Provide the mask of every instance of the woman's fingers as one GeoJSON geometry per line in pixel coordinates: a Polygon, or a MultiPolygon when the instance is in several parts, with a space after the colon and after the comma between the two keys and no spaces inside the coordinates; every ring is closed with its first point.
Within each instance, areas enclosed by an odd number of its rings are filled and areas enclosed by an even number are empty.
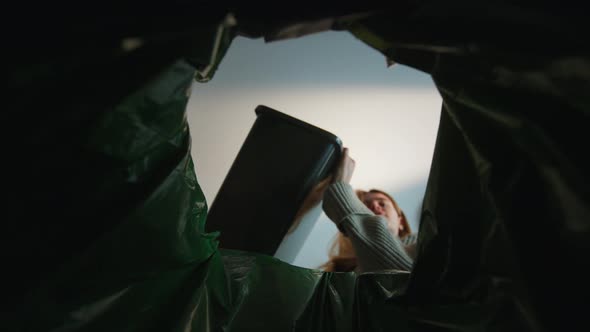
{"type": "Polygon", "coordinates": [[[334,181],[341,181],[346,183],[350,182],[355,166],[355,162],[349,155],[349,148],[343,148],[342,158],[339,165],[334,177],[334,181]]]}

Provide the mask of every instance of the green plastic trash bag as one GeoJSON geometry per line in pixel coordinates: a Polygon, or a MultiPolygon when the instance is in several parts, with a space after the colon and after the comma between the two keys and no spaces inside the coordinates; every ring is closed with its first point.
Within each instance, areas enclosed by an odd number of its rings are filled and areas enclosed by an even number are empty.
{"type": "Polygon", "coordinates": [[[589,291],[590,220],[586,147],[589,118],[590,56],[584,32],[590,27],[582,9],[539,4],[531,7],[508,4],[467,4],[458,1],[399,4],[394,10],[342,7],[315,13],[305,8],[268,8],[260,13],[243,6],[219,6],[208,12],[189,4],[143,15],[130,15],[114,10],[102,19],[43,14],[54,22],[67,22],[66,30],[50,24],[32,30],[22,23],[23,37],[9,39],[7,70],[7,123],[18,131],[9,137],[5,192],[11,199],[5,211],[4,294],[1,331],[369,331],[376,331],[589,330],[585,313],[589,291]],[[421,218],[417,260],[411,274],[392,271],[371,274],[331,273],[294,267],[267,256],[220,249],[214,234],[203,233],[207,207],[191,162],[190,140],[184,112],[192,79],[209,80],[235,34],[274,39],[330,29],[347,30],[386,56],[388,63],[402,63],[431,74],[443,99],[440,127],[421,218]]]}

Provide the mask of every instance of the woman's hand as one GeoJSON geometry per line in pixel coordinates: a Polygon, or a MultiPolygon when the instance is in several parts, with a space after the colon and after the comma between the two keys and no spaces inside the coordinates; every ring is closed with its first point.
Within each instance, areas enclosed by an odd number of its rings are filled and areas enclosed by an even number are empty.
{"type": "Polygon", "coordinates": [[[333,182],[337,182],[341,181],[346,183],[350,183],[351,178],[353,174],[355,166],[355,162],[349,155],[349,150],[345,147],[343,150],[342,158],[336,170],[334,175],[333,182]]]}

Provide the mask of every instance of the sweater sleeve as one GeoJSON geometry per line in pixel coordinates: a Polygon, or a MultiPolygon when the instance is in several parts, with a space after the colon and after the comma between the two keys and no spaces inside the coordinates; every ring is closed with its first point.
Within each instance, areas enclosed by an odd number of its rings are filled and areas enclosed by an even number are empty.
{"type": "Polygon", "coordinates": [[[398,237],[394,237],[387,229],[385,218],[374,214],[358,199],[349,183],[337,182],[329,186],[324,195],[323,208],[326,214],[351,241],[357,256],[360,272],[367,272],[380,270],[393,269],[409,271],[412,267],[413,262],[406,252],[402,243],[398,237]]]}

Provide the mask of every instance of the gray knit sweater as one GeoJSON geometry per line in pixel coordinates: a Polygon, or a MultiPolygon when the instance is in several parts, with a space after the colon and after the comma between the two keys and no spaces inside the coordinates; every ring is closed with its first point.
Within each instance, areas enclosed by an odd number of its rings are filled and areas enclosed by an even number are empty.
{"type": "Polygon", "coordinates": [[[376,215],[361,202],[350,185],[343,182],[337,182],[330,185],[324,194],[323,203],[323,208],[328,217],[336,224],[340,231],[349,237],[355,250],[359,266],[358,272],[369,272],[392,269],[410,271],[412,267],[413,261],[405,247],[415,245],[417,236],[413,233],[401,239],[392,235],[388,230],[386,225],[387,221],[384,217],[376,215]]]}

